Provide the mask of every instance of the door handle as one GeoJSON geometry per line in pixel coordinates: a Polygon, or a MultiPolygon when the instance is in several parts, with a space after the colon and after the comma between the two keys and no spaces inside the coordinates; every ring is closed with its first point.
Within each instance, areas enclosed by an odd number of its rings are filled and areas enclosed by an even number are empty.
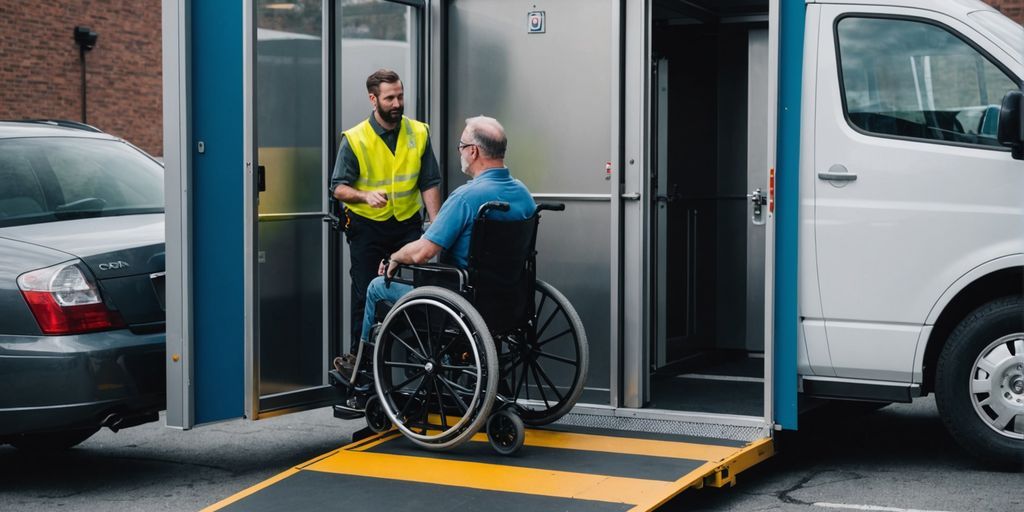
{"type": "Polygon", "coordinates": [[[857,174],[848,172],[845,166],[837,164],[830,167],[828,171],[818,173],[818,178],[823,180],[830,181],[844,182],[855,181],[857,178],[857,174]]]}

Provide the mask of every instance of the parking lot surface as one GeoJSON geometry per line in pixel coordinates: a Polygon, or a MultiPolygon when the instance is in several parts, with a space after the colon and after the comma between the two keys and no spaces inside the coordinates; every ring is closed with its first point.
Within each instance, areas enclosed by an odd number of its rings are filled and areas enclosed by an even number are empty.
{"type": "MultiPolygon", "coordinates": [[[[932,399],[910,405],[896,404],[877,411],[833,411],[804,418],[800,431],[783,437],[779,456],[739,476],[736,488],[687,491],[665,506],[662,510],[743,511],[766,510],[824,512],[831,510],[930,511],[966,512],[1024,510],[1024,473],[992,472],[959,451],[940,423],[932,399]]],[[[344,445],[363,422],[335,420],[327,408],[255,422],[236,420],[185,431],[170,430],[158,422],[115,433],[102,431],[76,448],[57,455],[29,457],[8,446],[0,447],[0,510],[7,511],[190,511],[199,510],[297,464],[344,445]]]]}

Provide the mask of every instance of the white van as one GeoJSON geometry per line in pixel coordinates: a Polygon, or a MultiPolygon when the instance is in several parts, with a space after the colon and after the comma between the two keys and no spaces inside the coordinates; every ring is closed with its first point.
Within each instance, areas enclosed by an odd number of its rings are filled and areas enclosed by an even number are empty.
{"type": "Polygon", "coordinates": [[[1020,463],[1024,454],[1024,238],[1024,164],[1021,159],[1020,83],[1024,73],[1024,29],[989,7],[976,1],[849,1],[807,2],[800,145],[799,284],[801,331],[799,369],[804,393],[830,397],[905,401],[934,391],[943,421],[960,444],[983,459],[1020,463]]]}

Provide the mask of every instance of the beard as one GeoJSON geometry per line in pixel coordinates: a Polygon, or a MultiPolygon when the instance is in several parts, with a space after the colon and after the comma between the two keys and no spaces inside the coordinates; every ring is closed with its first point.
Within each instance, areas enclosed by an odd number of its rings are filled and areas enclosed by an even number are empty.
{"type": "Polygon", "coordinates": [[[464,175],[471,177],[472,177],[468,170],[469,164],[464,155],[460,155],[460,159],[461,171],[464,175]]]}
{"type": "Polygon", "coordinates": [[[388,122],[395,123],[399,122],[401,120],[404,113],[404,105],[399,106],[390,110],[384,110],[382,106],[379,103],[377,107],[377,112],[380,118],[388,122]]]}

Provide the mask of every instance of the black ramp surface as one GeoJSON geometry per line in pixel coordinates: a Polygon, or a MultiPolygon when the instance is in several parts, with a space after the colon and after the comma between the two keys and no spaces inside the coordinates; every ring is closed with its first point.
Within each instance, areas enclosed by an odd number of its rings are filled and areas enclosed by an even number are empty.
{"type": "Polygon", "coordinates": [[[505,512],[549,511],[582,512],[622,512],[633,508],[628,504],[600,502],[447,486],[310,471],[299,472],[219,510],[237,512],[345,511],[400,512],[459,512],[480,511],[505,512]]]}

